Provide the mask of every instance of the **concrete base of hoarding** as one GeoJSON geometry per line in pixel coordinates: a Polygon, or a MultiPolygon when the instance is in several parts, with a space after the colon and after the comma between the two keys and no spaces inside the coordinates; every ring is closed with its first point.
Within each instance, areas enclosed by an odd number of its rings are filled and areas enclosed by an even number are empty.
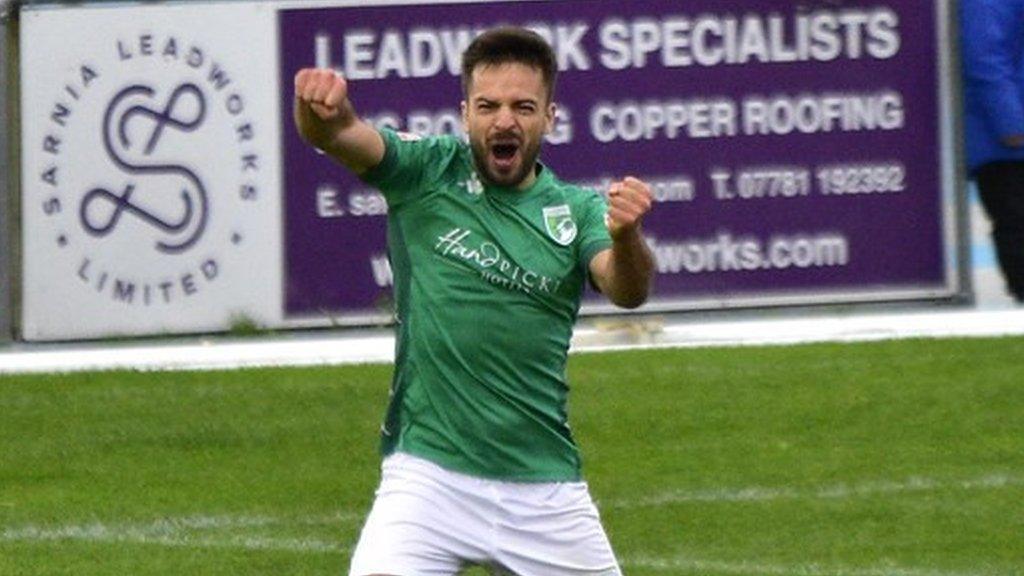
{"type": "MultiPolygon", "coordinates": [[[[757,318],[683,321],[669,317],[632,317],[608,320],[586,320],[578,327],[571,350],[576,353],[623,349],[718,346],[779,345],[819,342],[849,342],[909,338],[966,337],[1024,335],[1024,307],[1000,305],[991,307],[839,315],[822,313],[771,319],[757,318]]],[[[388,330],[360,331],[332,331],[292,332],[265,338],[232,339],[224,337],[179,339],[159,342],[12,345],[0,352],[0,373],[63,372],[124,369],[139,370],[226,369],[243,367],[327,365],[390,362],[393,358],[394,339],[388,330]]]]}

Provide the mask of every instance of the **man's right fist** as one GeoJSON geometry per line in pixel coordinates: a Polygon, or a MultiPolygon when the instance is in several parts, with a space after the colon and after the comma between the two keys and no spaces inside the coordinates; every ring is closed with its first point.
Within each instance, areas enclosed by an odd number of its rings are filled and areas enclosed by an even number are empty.
{"type": "Polygon", "coordinates": [[[348,94],[348,83],[342,75],[331,69],[315,69],[307,68],[297,72],[295,76],[294,121],[299,135],[304,141],[343,165],[356,174],[362,174],[380,163],[385,153],[385,143],[377,129],[359,118],[348,94]]]}
{"type": "Polygon", "coordinates": [[[307,68],[299,71],[295,77],[295,96],[298,104],[306,104],[316,115],[321,120],[327,122],[343,121],[350,108],[347,101],[348,91],[346,79],[333,70],[307,68]]]}

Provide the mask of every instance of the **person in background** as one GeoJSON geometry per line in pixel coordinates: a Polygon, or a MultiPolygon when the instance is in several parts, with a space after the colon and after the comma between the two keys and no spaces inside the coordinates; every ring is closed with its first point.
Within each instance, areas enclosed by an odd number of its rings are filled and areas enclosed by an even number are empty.
{"type": "Polygon", "coordinates": [[[965,128],[968,169],[976,183],[983,206],[993,225],[993,239],[1000,268],[1012,297],[1019,303],[1024,301],[1024,0],[961,0],[960,6],[961,40],[964,83],[965,128]]]}
{"type": "Polygon", "coordinates": [[[388,251],[395,273],[397,312],[397,351],[390,403],[382,430],[383,466],[380,486],[351,562],[350,575],[455,575],[468,565],[484,565],[495,573],[528,576],[613,576],[622,574],[581,473],[579,454],[568,424],[566,364],[570,339],[585,284],[590,281],[614,303],[631,309],[647,299],[654,264],[639,227],[652,202],[649,186],[632,176],[611,184],[607,202],[599,193],[562,182],[538,159],[543,138],[553,125],[556,63],[551,49],[540,36],[521,28],[496,28],[480,35],[462,55],[463,120],[468,142],[449,136],[429,137],[377,129],[359,118],[348,95],[352,86],[333,70],[303,69],[295,77],[295,122],[303,139],[382,191],[388,203],[388,251]]]}

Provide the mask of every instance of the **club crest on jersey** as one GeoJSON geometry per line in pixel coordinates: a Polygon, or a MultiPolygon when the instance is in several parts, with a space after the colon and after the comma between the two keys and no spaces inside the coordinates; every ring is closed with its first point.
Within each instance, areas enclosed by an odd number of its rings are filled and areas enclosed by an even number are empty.
{"type": "Polygon", "coordinates": [[[473,172],[470,178],[460,183],[459,186],[465,188],[465,190],[470,196],[477,197],[483,193],[484,189],[484,185],[480,180],[477,173],[473,172]]]}
{"type": "Polygon", "coordinates": [[[554,241],[563,246],[568,246],[577,237],[577,228],[568,205],[562,205],[546,207],[543,210],[544,222],[547,233],[554,241]]]}

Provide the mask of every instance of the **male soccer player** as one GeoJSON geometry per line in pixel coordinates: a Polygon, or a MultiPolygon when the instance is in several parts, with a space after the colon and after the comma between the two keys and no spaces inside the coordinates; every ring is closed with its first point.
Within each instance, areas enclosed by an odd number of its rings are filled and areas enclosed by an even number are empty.
{"type": "Polygon", "coordinates": [[[391,398],[382,433],[382,480],[352,560],[350,575],[454,575],[468,565],[484,565],[495,573],[528,576],[616,575],[621,573],[580,472],[580,458],[567,423],[566,353],[587,277],[615,304],[633,308],[646,301],[653,264],[639,225],[651,206],[650,188],[635,177],[611,184],[607,203],[599,194],[562,182],[538,160],[542,139],[553,123],[556,63],[550,47],[537,34],[518,28],[496,28],[477,37],[462,57],[463,117],[468,143],[452,137],[425,138],[374,128],[358,117],[348,96],[349,83],[332,70],[305,69],[295,75],[295,121],[303,138],[382,191],[388,203],[388,240],[397,309],[397,351],[391,398]]]}

